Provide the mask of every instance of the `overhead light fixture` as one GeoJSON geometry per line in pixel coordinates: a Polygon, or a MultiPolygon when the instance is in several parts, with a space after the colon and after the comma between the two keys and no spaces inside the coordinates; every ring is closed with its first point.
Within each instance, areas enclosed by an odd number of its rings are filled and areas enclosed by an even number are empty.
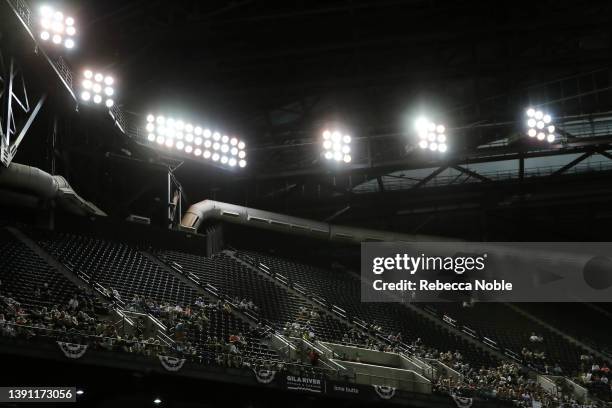
{"type": "Polygon", "coordinates": [[[348,134],[341,132],[343,131],[332,129],[325,129],[322,134],[323,157],[330,161],[343,162],[348,164],[352,161],[351,148],[352,137],[348,134]]]}
{"type": "Polygon", "coordinates": [[[179,119],[158,115],[148,114],[146,120],[146,138],[149,143],[170,152],[186,154],[195,158],[214,162],[231,168],[238,167],[243,168],[247,166],[246,155],[246,143],[238,138],[229,136],[208,128],[192,124],[179,119]]]}
{"type": "Polygon", "coordinates": [[[71,49],[75,47],[75,41],[76,31],[74,18],[66,15],[60,11],[53,8],[47,5],[43,5],[39,10],[39,38],[44,42],[52,43],[56,46],[62,46],[67,49],[71,49]]]}
{"type": "Polygon", "coordinates": [[[79,91],[80,98],[83,102],[98,105],[103,105],[109,108],[114,107],[115,85],[115,79],[111,76],[87,69],[83,71],[79,84],[79,91]]]}
{"type": "Polygon", "coordinates": [[[440,123],[435,123],[424,117],[418,118],[415,124],[418,140],[418,145],[420,149],[443,153],[447,151],[447,144],[446,127],[440,123]]]}
{"type": "Polygon", "coordinates": [[[556,139],[556,129],[552,121],[552,116],[548,113],[531,107],[526,110],[526,126],[527,130],[526,132],[528,137],[542,141],[546,141],[549,143],[553,143],[556,139]]]}

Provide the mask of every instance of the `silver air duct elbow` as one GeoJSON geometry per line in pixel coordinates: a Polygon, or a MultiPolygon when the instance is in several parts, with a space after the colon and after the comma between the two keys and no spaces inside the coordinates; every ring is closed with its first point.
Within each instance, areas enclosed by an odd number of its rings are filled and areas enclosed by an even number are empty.
{"type": "Polygon", "coordinates": [[[8,168],[5,168],[0,171],[0,187],[5,189],[33,195],[43,199],[50,199],[56,197],[59,187],[57,181],[49,174],[37,168],[16,163],[12,163],[8,168]]]}
{"type": "Polygon", "coordinates": [[[93,204],[85,200],[77,194],[62,176],[53,176],[37,168],[16,163],[11,163],[9,167],[0,169],[0,201],[4,204],[15,204],[33,208],[41,201],[55,199],[60,206],[69,212],[81,215],[96,215],[103,216],[107,215],[93,204]]]}
{"type": "Polygon", "coordinates": [[[255,209],[211,200],[205,200],[191,206],[182,218],[181,224],[184,229],[196,231],[204,221],[212,219],[279,232],[337,242],[354,243],[369,241],[404,241],[408,242],[425,241],[446,241],[450,239],[423,235],[403,234],[353,227],[332,225],[327,223],[255,209]]]}

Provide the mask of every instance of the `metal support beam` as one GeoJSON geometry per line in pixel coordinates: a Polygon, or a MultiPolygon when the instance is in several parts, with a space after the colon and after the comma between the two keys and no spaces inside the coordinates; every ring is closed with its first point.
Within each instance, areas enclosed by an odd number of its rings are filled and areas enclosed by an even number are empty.
{"type": "Polygon", "coordinates": [[[584,153],[580,156],[568,163],[564,166],[554,172],[550,175],[552,177],[557,176],[561,174],[575,166],[579,163],[591,156],[596,152],[593,151],[589,151],[591,152],[586,152],[584,153]]]}
{"type": "Polygon", "coordinates": [[[46,99],[46,94],[42,94],[33,108],[30,106],[27,85],[22,71],[18,66],[13,57],[9,58],[9,62],[6,67],[1,54],[0,56],[0,94],[1,100],[0,109],[0,162],[6,167],[8,167],[16,154],[18,148],[34,121],[37,117],[46,99]]]}
{"type": "Polygon", "coordinates": [[[491,179],[471,170],[467,168],[457,165],[451,167],[455,169],[470,176],[478,179],[482,181],[491,181],[491,179]]]}
{"type": "Polygon", "coordinates": [[[382,194],[385,190],[384,185],[382,178],[382,176],[377,176],[377,181],[379,188],[379,190],[382,194]]]}
{"type": "Polygon", "coordinates": [[[448,166],[442,166],[435,170],[430,174],[421,180],[416,184],[411,189],[415,189],[420,187],[423,186],[443,172],[448,169],[448,166]]]}
{"type": "Polygon", "coordinates": [[[350,205],[345,207],[337,211],[333,214],[325,219],[324,221],[326,222],[330,222],[332,221],[341,215],[345,213],[351,209],[350,205]]]}

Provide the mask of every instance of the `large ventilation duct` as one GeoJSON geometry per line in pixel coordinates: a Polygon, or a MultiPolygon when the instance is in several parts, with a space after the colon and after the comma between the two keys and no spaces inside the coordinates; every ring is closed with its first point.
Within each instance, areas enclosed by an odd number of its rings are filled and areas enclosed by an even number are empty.
{"type": "Polygon", "coordinates": [[[274,231],[338,242],[357,243],[368,241],[404,241],[408,242],[427,241],[449,241],[448,238],[421,235],[405,234],[345,226],[339,226],[326,223],[236,205],[210,200],[205,200],[191,206],[183,217],[181,224],[183,228],[197,231],[204,221],[212,219],[274,231]]]}
{"type": "Polygon", "coordinates": [[[8,205],[19,205],[29,207],[36,207],[41,201],[56,200],[60,207],[69,212],[80,215],[92,215],[105,216],[106,214],[92,203],[85,200],[77,194],[62,176],[53,176],[37,168],[15,163],[11,163],[9,167],[0,169],[0,203],[8,205]]]}

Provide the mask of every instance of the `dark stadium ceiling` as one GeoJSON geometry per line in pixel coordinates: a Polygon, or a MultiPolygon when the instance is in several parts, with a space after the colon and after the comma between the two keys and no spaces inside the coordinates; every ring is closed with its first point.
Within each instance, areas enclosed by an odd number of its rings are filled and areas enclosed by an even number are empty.
{"type": "MultiPolygon", "coordinates": [[[[250,160],[243,177],[230,178],[199,163],[186,162],[177,172],[190,202],[209,197],[244,204],[273,207],[294,191],[314,191],[310,198],[321,197],[321,191],[349,200],[352,193],[329,179],[330,170],[320,159],[318,141],[323,127],[330,123],[344,124],[358,142],[354,174],[364,177],[350,180],[351,188],[378,176],[381,190],[395,172],[431,164],[416,152],[406,151],[409,128],[418,113],[425,113],[445,123],[449,129],[449,144],[456,154],[473,154],[477,147],[514,135],[525,106],[544,103],[558,118],[612,111],[611,75],[612,47],[611,35],[612,3],[608,1],[331,1],[123,1],[63,1],[73,12],[80,28],[79,50],[67,59],[76,70],[87,62],[114,74],[119,83],[117,100],[134,126],[143,126],[146,113],[172,110],[194,120],[214,123],[247,140],[250,160]],[[377,167],[375,174],[363,174],[370,167],[377,167]],[[368,158],[364,146],[369,145],[371,154],[368,158]],[[307,176],[317,186],[305,183],[307,176]]],[[[147,160],[151,157],[126,141],[102,147],[92,142],[97,129],[82,118],[77,142],[63,143],[59,168],[87,197],[109,209],[105,196],[120,191],[132,204],[139,199],[143,207],[151,206],[150,196],[138,197],[130,186],[136,184],[141,192],[145,169],[126,171],[122,166],[120,176],[110,180],[112,164],[95,162],[102,157],[121,156],[126,148],[134,158],[147,160]],[[111,156],[98,154],[98,150],[112,152],[111,156]]],[[[341,205],[325,210],[329,214],[342,209],[341,205]]],[[[100,139],[111,140],[105,133],[100,139]]]]}
{"type": "Polygon", "coordinates": [[[231,2],[209,1],[103,1],[75,2],[84,37],[78,60],[99,62],[115,73],[122,83],[122,105],[138,114],[168,106],[197,118],[213,120],[250,140],[251,147],[284,143],[288,140],[314,137],[327,120],[340,120],[358,134],[401,133],[405,118],[420,108],[442,114],[449,125],[464,126],[484,121],[490,122],[512,120],[524,104],[558,96],[536,86],[610,65],[610,24],[612,7],[607,1],[307,1],[235,1],[231,2]],[[526,87],[533,87],[531,96],[526,87]]]}

